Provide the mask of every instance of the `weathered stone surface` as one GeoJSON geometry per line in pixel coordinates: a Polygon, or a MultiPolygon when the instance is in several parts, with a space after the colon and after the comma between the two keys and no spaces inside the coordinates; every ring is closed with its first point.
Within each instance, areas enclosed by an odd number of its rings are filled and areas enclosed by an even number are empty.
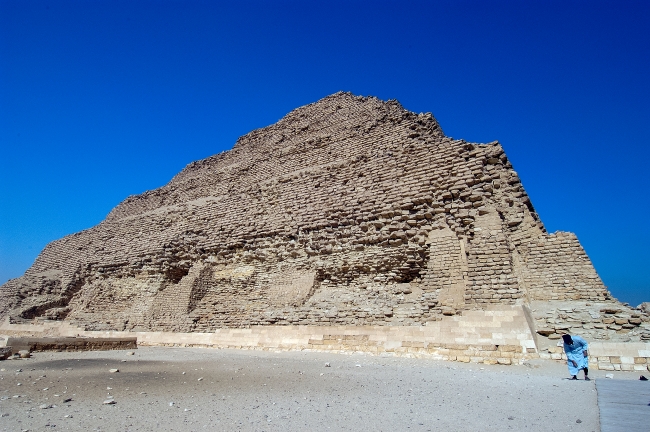
{"type": "MultiPolygon", "coordinates": [[[[574,233],[547,233],[500,143],[476,144],[446,137],[433,115],[408,112],[397,103],[339,93],[295,110],[275,124],[240,137],[232,150],[190,164],[164,187],[125,199],[99,225],[48,244],[25,275],[0,287],[0,317],[18,323],[34,320],[64,320],[88,330],[207,332],[221,328],[244,328],[257,325],[289,325],[418,326],[472,309],[485,309],[490,305],[558,301],[598,302],[608,319],[612,308],[628,310],[611,298],[574,233]]],[[[532,312],[540,329],[606,324],[587,315],[586,321],[532,312]]],[[[639,325],[629,315],[612,318],[632,327],[639,325]]],[[[635,331],[620,326],[612,332],[635,331]]]]}
{"type": "Polygon", "coordinates": [[[12,347],[10,346],[6,346],[4,347],[0,347],[0,360],[4,360],[8,358],[12,355],[12,347]]]}
{"type": "Polygon", "coordinates": [[[63,337],[9,337],[8,342],[12,347],[14,352],[25,352],[29,354],[31,352],[56,351],[116,350],[137,348],[137,337],[101,337],[85,338],[63,337]]]}
{"type": "Polygon", "coordinates": [[[537,333],[543,336],[548,336],[556,332],[556,329],[550,328],[538,328],[537,331],[537,333]]]}

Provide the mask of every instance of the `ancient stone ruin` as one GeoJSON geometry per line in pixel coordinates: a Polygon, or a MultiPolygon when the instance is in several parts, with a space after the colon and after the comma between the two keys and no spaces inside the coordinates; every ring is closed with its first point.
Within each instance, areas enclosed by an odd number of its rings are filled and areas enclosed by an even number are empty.
{"type": "Polygon", "coordinates": [[[266,327],[363,329],[385,327],[435,327],[455,320],[470,329],[472,316],[485,316],[486,311],[522,309],[536,344],[521,352],[531,354],[545,351],[563,331],[572,331],[597,341],[649,341],[648,315],[612,300],[574,233],[547,233],[500,143],[477,144],[446,137],[433,115],[408,112],[398,102],[338,93],[288,113],[280,122],[241,136],[232,150],[192,163],[161,188],[125,199],[99,225],[48,244],[25,275],[0,287],[0,317],[13,325],[62,321],[86,331],[213,333],[231,329],[257,329],[266,327]]]}

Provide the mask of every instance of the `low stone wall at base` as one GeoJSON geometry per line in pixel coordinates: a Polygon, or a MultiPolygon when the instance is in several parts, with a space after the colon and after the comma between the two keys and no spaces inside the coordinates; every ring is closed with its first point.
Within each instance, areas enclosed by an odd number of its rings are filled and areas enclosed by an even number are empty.
{"type": "Polygon", "coordinates": [[[201,347],[258,350],[290,351],[294,350],[349,353],[360,352],[378,355],[389,355],[491,364],[519,364],[528,359],[538,357],[533,349],[523,347],[516,339],[508,344],[444,343],[426,331],[426,327],[357,327],[347,326],[325,327],[288,327],[284,326],[270,327],[267,326],[249,329],[228,329],[210,333],[138,333],[139,345],[185,347],[201,347]]]}
{"type": "Polygon", "coordinates": [[[11,324],[7,322],[0,325],[0,334],[15,336],[34,336],[98,338],[113,338],[136,337],[138,345],[225,348],[267,350],[297,350],[351,352],[430,358],[455,361],[494,364],[519,364],[528,359],[537,358],[535,343],[522,306],[493,306],[488,310],[477,310],[463,311],[462,315],[449,316],[442,320],[429,322],[424,326],[288,326],[276,325],[218,329],[209,333],[139,332],[109,331],[85,331],[66,322],[54,321],[25,324],[11,324]]]}
{"type": "MultiPolygon", "coordinates": [[[[523,306],[495,306],[488,310],[472,310],[421,326],[280,326],[276,325],[218,329],[209,333],[142,332],[107,331],[86,331],[64,321],[37,321],[27,324],[11,324],[7,321],[0,324],[0,334],[12,337],[67,338],[77,341],[106,341],[110,338],[137,340],[137,345],[223,348],[284,351],[293,350],[344,352],[363,352],[378,355],[389,355],[430,358],[454,361],[493,364],[520,364],[529,359],[538,358],[566,361],[561,345],[538,351],[523,306]]],[[[594,369],[632,371],[647,371],[650,366],[650,343],[642,342],[613,343],[609,342],[590,342],[590,367],[594,369]]],[[[78,348],[83,349],[129,349],[136,347],[124,345],[114,348],[109,344],[102,348],[78,348]]],[[[57,350],[77,350],[75,345],[53,347],[57,350]]],[[[4,341],[0,339],[0,346],[13,344],[4,341]]]]}
{"type": "MultiPolygon", "coordinates": [[[[593,369],[612,371],[650,371],[650,343],[642,342],[589,342],[589,367],[593,369]]],[[[565,361],[567,359],[562,346],[549,347],[547,352],[539,352],[539,358],[565,361]]]]}
{"type": "Polygon", "coordinates": [[[120,337],[116,338],[106,337],[86,337],[82,338],[70,337],[50,337],[38,338],[16,337],[9,337],[6,343],[8,348],[10,348],[13,354],[17,353],[22,350],[26,350],[30,352],[55,351],[78,351],[101,350],[137,349],[137,337],[120,337]]]}
{"type": "Polygon", "coordinates": [[[650,371],[650,343],[643,342],[613,343],[595,342],[590,345],[590,363],[592,362],[601,370],[641,371],[650,371]]]}

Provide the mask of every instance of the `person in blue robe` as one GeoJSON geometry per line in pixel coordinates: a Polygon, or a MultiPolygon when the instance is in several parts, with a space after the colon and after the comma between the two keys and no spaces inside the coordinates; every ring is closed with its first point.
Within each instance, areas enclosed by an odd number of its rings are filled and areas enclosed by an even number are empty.
{"type": "Polygon", "coordinates": [[[567,361],[569,372],[572,376],[571,380],[577,380],[577,376],[580,370],[584,370],[584,376],[586,381],[591,380],[588,376],[588,344],[581,336],[572,336],[568,334],[562,335],[564,346],[564,350],[567,357],[567,361]]]}

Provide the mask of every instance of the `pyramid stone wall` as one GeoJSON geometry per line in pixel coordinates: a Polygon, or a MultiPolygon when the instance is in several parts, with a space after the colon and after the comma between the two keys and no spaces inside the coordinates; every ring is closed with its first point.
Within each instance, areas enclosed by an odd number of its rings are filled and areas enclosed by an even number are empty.
{"type": "Polygon", "coordinates": [[[419,326],[470,310],[485,310],[492,305],[517,305],[543,300],[609,301],[609,294],[573,233],[547,234],[500,143],[476,144],[447,137],[431,114],[416,114],[405,110],[396,102],[339,93],[295,110],[273,125],[242,136],[231,150],[191,164],[161,188],[125,199],[99,225],[48,244],[25,275],[0,287],[0,316],[16,323],[34,320],[60,320],[91,330],[201,332],[265,325],[342,326],[419,326]]]}

